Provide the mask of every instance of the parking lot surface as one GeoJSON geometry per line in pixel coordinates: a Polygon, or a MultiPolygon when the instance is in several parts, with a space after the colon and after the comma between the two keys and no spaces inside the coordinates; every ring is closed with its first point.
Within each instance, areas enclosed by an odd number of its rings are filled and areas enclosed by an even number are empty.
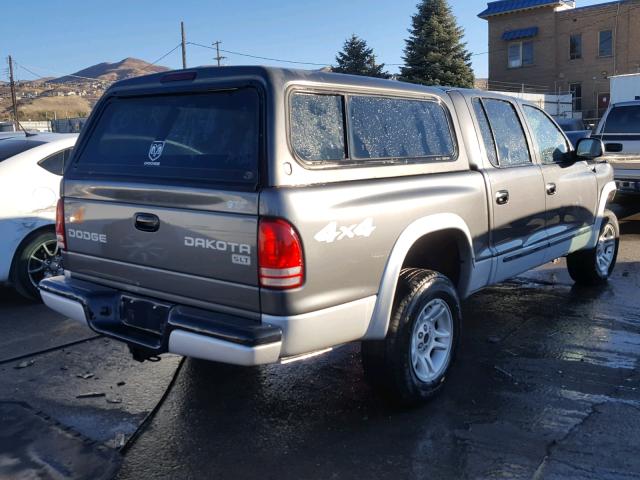
{"type": "MultiPolygon", "coordinates": [[[[57,438],[70,428],[90,449],[70,446],[55,459],[79,476],[90,474],[84,454],[104,466],[104,475],[122,479],[159,478],[531,478],[640,478],[640,376],[637,370],[640,353],[640,202],[628,199],[615,207],[621,220],[622,240],[617,269],[606,288],[574,288],[561,261],[474,295],[464,303],[463,335],[456,363],[441,394],[421,409],[403,410],[377,395],[364,382],[356,343],[303,362],[246,369],[187,359],[181,367],[179,357],[166,356],[160,362],[139,364],[130,360],[124,346],[88,333],[46,311],[44,307],[20,302],[8,291],[1,292],[0,313],[4,335],[0,363],[0,417],[4,426],[16,411],[15,402],[34,412],[12,428],[26,437],[38,428],[43,429],[37,438],[57,438]],[[78,399],[88,393],[105,395],[78,399]],[[36,426],[40,418],[50,426],[36,426]]],[[[0,435],[0,477],[12,472],[55,471],[55,462],[32,455],[26,461],[19,447],[0,435]]]]}

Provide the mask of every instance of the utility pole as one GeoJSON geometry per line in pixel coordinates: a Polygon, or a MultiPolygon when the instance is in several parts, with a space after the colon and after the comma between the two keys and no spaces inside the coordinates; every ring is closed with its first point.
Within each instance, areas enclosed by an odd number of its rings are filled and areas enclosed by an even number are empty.
{"type": "Polygon", "coordinates": [[[186,39],[184,26],[184,22],[182,20],[181,23],[181,35],[182,57],[182,63],[183,69],[187,69],[186,50],[186,39]]]}
{"type": "Polygon", "coordinates": [[[18,114],[17,101],[16,97],[15,84],[13,70],[13,61],[11,55],[8,56],[9,70],[10,86],[12,102],[13,106],[13,113],[15,125],[15,129],[17,132],[20,128],[18,114]]]}
{"type": "Polygon", "coordinates": [[[217,41],[212,44],[216,47],[216,57],[213,58],[217,61],[217,66],[220,67],[221,65],[221,60],[227,58],[225,57],[220,55],[220,51],[219,46],[221,42],[219,41],[217,41]]]}

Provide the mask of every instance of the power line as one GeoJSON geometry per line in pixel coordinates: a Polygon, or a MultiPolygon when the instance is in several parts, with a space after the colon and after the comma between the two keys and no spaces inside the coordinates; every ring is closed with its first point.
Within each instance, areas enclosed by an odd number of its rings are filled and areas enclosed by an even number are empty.
{"type": "Polygon", "coordinates": [[[169,51],[147,66],[142,68],[142,70],[146,70],[155,65],[162,60],[179,48],[182,46],[182,42],[178,44],[173,48],[169,51]]]}
{"type": "MultiPolygon", "coordinates": [[[[39,79],[47,78],[38,74],[32,70],[40,70],[47,71],[54,74],[58,75],[61,77],[69,77],[98,82],[108,83],[107,81],[96,78],[88,77],[81,76],[73,74],[65,74],[47,68],[30,66],[29,68],[23,64],[19,63],[14,60],[13,63],[36,77],[39,79]]],[[[179,48],[181,47],[181,42],[169,51],[148,65],[149,66],[142,67],[142,70],[146,70],[155,65],[162,60],[179,48]]]]}
{"type": "MultiPolygon", "coordinates": [[[[324,63],[320,63],[290,60],[267,57],[255,55],[223,49],[219,49],[219,51],[232,55],[247,57],[257,59],[272,61],[286,63],[306,65],[319,66],[329,66],[332,64],[324,63]]],[[[216,48],[212,47],[202,44],[194,42],[186,42],[189,44],[212,50],[216,50],[216,48]]]]}
{"type": "MultiPolygon", "coordinates": [[[[287,63],[317,66],[332,66],[332,63],[322,63],[302,61],[296,61],[292,60],[267,57],[229,50],[209,46],[195,42],[186,42],[189,44],[209,49],[234,55],[257,59],[287,63]]],[[[404,63],[384,63],[388,66],[404,66],[404,63]]],[[[472,53],[471,56],[485,55],[490,52],[480,52],[478,53],[472,53]]],[[[222,42],[214,42],[215,45],[222,42]]]]}
{"type": "Polygon", "coordinates": [[[37,80],[41,80],[46,78],[46,77],[39,75],[32,71],[28,68],[19,63],[14,60],[13,62],[14,64],[15,65],[29,73],[35,77],[36,77],[37,80]]]}
{"type": "MultiPolygon", "coordinates": [[[[95,78],[80,76],[72,74],[65,74],[47,68],[39,67],[29,66],[30,69],[39,70],[43,70],[60,76],[61,77],[69,77],[76,78],[93,81],[94,82],[104,82],[106,81],[95,78]]],[[[26,66],[23,64],[21,65],[26,71],[26,66]]],[[[35,74],[35,73],[30,71],[30,73],[35,74]]],[[[41,76],[40,78],[46,78],[41,76]]]]}

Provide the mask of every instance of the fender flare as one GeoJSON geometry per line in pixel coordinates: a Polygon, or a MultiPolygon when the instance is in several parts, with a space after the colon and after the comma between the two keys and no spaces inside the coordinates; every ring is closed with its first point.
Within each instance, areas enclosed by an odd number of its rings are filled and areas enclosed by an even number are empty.
{"type": "Polygon", "coordinates": [[[446,230],[457,230],[463,233],[467,241],[470,256],[466,270],[461,277],[461,292],[466,291],[475,262],[471,233],[465,221],[458,215],[451,213],[440,213],[419,218],[406,227],[396,241],[385,266],[381,280],[375,305],[368,329],[363,339],[367,340],[384,339],[386,336],[400,271],[408,252],[418,239],[428,234],[446,230]]]}
{"type": "Polygon", "coordinates": [[[615,181],[610,181],[603,186],[600,197],[594,225],[588,248],[594,248],[597,242],[604,217],[604,212],[606,208],[608,199],[611,193],[617,190],[617,187],[615,181]]]}

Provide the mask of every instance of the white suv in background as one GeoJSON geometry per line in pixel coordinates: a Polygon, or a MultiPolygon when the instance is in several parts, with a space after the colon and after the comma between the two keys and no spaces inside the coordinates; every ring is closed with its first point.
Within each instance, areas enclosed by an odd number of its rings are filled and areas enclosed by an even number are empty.
{"type": "Polygon", "coordinates": [[[614,168],[615,181],[619,192],[640,194],[640,100],[611,104],[598,125],[594,136],[601,138],[605,145],[607,159],[614,168]]]}
{"type": "Polygon", "coordinates": [[[41,279],[62,272],[61,259],[56,243],[55,228],[55,210],[64,166],[79,135],[47,133],[27,134],[19,133],[14,136],[4,135],[0,142],[0,284],[12,284],[23,296],[33,299],[39,299],[37,285],[41,279]]]}

